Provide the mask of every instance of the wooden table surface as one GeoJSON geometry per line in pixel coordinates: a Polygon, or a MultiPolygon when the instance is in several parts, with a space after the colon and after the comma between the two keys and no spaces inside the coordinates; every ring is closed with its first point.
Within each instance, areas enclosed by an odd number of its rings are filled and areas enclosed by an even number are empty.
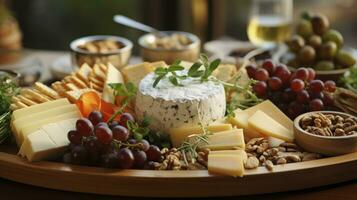
{"type": "MultiPolygon", "coordinates": [[[[108,196],[97,195],[78,193],[61,191],[42,188],[32,186],[18,183],[3,179],[0,179],[0,199],[4,200],[11,199],[17,199],[31,197],[31,199],[35,199],[39,200],[44,199],[57,200],[63,199],[70,200],[80,200],[84,199],[89,200],[108,200],[113,199],[118,200],[141,199],[139,198],[108,196]]],[[[218,198],[221,199],[238,199],[242,200],[269,199],[310,200],[321,199],[327,200],[331,199],[332,200],[357,200],[357,180],[348,182],[332,185],[304,190],[279,193],[262,195],[250,196],[236,197],[218,198]]]]}

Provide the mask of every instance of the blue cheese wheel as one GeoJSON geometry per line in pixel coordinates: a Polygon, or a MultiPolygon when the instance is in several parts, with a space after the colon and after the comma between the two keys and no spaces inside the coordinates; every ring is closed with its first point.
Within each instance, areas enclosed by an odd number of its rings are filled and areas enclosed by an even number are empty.
{"type": "Polygon", "coordinates": [[[187,78],[179,81],[183,86],[175,86],[171,83],[169,81],[167,77],[161,80],[158,85],[154,88],[153,83],[156,77],[154,73],[150,73],[140,82],[135,103],[135,111],[138,119],[142,120],[146,114],[151,120],[150,127],[151,129],[159,131],[166,131],[170,128],[178,127],[186,125],[196,125],[200,123],[206,125],[220,118],[224,117],[226,106],[225,92],[222,84],[211,81],[202,82],[196,78],[187,78]]]}

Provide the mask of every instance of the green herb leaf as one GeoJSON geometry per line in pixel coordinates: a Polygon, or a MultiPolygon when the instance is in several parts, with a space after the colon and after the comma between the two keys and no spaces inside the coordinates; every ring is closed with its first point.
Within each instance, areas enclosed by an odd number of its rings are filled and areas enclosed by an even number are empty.
{"type": "Polygon", "coordinates": [[[165,77],[165,73],[164,75],[161,75],[156,78],[153,84],[154,89],[156,86],[157,86],[161,79],[163,79],[165,77]]]}
{"type": "Polygon", "coordinates": [[[171,65],[168,69],[169,72],[179,71],[184,70],[184,67],[183,67],[179,65],[171,65]]]}
{"type": "Polygon", "coordinates": [[[220,59],[218,59],[214,60],[214,61],[210,63],[209,69],[210,75],[211,75],[214,70],[216,70],[219,65],[221,61],[220,59]]]}
{"type": "Polygon", "coordinates": [[[146,127],[148,127],[150,124],[150,120],[151,122],[150,116],[149,118],[146,114],[141,122],[141,126],[146,127]]]}
{"type": "Polygon", "coordinates": [[[193,64],[190,68],[188,72],[188,76],[192,77],[196,77],[194,76],[196,75],[198,70],[202,65],[202,63],[197,62],[193,64]]]}
{"type": "Polygon", "coordinates": [[[170,65],[179,65],[181,62],[181,60],[176,60],[170,65]]]}
{"type": "Polygon", "coordinates": [[[169,80],[172,84],[176,86],[180,86],[182,84],[180,84],[175,76],[171,76],[170,75],[169,80]]]}
{"type": "Polygon", "coordinates": [[[154,73],[157,75],[163,75],[168,73],[168,70],[167,69],[162,67],[157,67],[159,68],[156,68],[154,73]]]}

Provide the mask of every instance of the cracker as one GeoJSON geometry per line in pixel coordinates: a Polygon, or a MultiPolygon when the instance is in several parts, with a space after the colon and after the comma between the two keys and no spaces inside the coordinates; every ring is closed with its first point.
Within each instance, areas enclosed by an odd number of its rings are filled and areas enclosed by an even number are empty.
{"type": "Polygon", "coordinates": [[[70,79],[71,79],[71,83],[75,84],[77,87],[82,89],[83,88],[88,88],[87,84],[75,76],[71,76],[70,79]]]}
{"type": "Polygon", "coordinates": [[[17,107],[17,109],[25,108],[28,107],[28,106],[20,101],[16,102],[15,104],[17,107]]]}
{"type": "Polygon", "coordinates": [[[19,108],[18,107],[16,104],[10,104],[10,108],[11,110],[15,110],[19,108]]]}
{"type": "Polygon", "coordinates": [[[93,72],[95,76],[96,77],[101,80],[104,81],[105,81],[106,77],[106,74],[101,70],[99,65],[97,64],[95,64],[93,68],[93,72]]]}
{"type": "Polygon", "coordinates": [[[100,86],[99,86],[96,84],[92,82],[90,82],[90,88],[91,88],[99,92],[102,92],[103,90],[104,89],[100,86]]]}
{"type": "Polygon", "coordinates": [[[19,95],[18,97],[22,103],[26,104],[28,106],[36,105],[37,103],[32,100],[31,99],[26,97],[22,95],[19,95]]]}
{"type": "Polygon", "coordinates": [[[11,101],[15,103],[16,102],[22,101],[16,96],[12,96],[11,99],[11,101]]]}
{"type": "Polygon", "coordinates": [[[76,76],[77,77],[84,82],[89,83],[88,78],[89,75],[92,71],[92,69],[88,64],[84,63],[75,74],[76,76]]]}
{"type": "Polygon", "coordinates": [[[29,95],[31,98],[36,100],[37,101],[42,102],[40,103],[51,101],[51,99],[35,90],[27,89],[23,89],[21,92],[21,94],[29,95]]]}
{"type": "Polygon", "coordinates": [[[99,64],[100,69],[105,75],[107,72],[108,67],[107,66],[103,64],[99,64]]]}
{"type": "Polygon", "coordinates": [[[67,91],[79,90],[79,89],[75,84],[71,83],[65,83],[64,86],[66,88],[66,92],[67,91]]]}
{"type": "Polygon", "coordinates": [[[60,98],[57,92],[51,88],[47,86],[40,82],[36,82],[35,84],[35,88],[39,91],[50,97],[54,99],[56,99],[60,98]]]}
{"type": "Polygon", "coordinates": [[[81,95],[85,93],[90,91],[94,91],[95,90],[88,88],[84,88],[86,89],[82,89],[74,91],[67,91],[65,94],[66,98],[72,103],[74,103],[79,99],[81,95]]]}
{"type": "Polygon", "coordinates": [[[103,87],[104,83],[104,82],[100,80],[95,77],[90,77],[89,81],[90,79],[90,82],[92,82],[99,86],[103,87]]]}

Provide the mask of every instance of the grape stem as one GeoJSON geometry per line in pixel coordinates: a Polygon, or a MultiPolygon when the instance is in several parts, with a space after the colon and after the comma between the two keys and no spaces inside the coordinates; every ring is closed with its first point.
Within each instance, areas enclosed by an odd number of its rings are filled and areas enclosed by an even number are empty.
{"type": "Polygon", "coordinates": [[[123,110],[127,107],[131,99],[132,98],[127,98],[118,110],[109,118],[108,123],[111,123],[115,118],[116,117],[121,114],[122,114],[123,110]]]}

